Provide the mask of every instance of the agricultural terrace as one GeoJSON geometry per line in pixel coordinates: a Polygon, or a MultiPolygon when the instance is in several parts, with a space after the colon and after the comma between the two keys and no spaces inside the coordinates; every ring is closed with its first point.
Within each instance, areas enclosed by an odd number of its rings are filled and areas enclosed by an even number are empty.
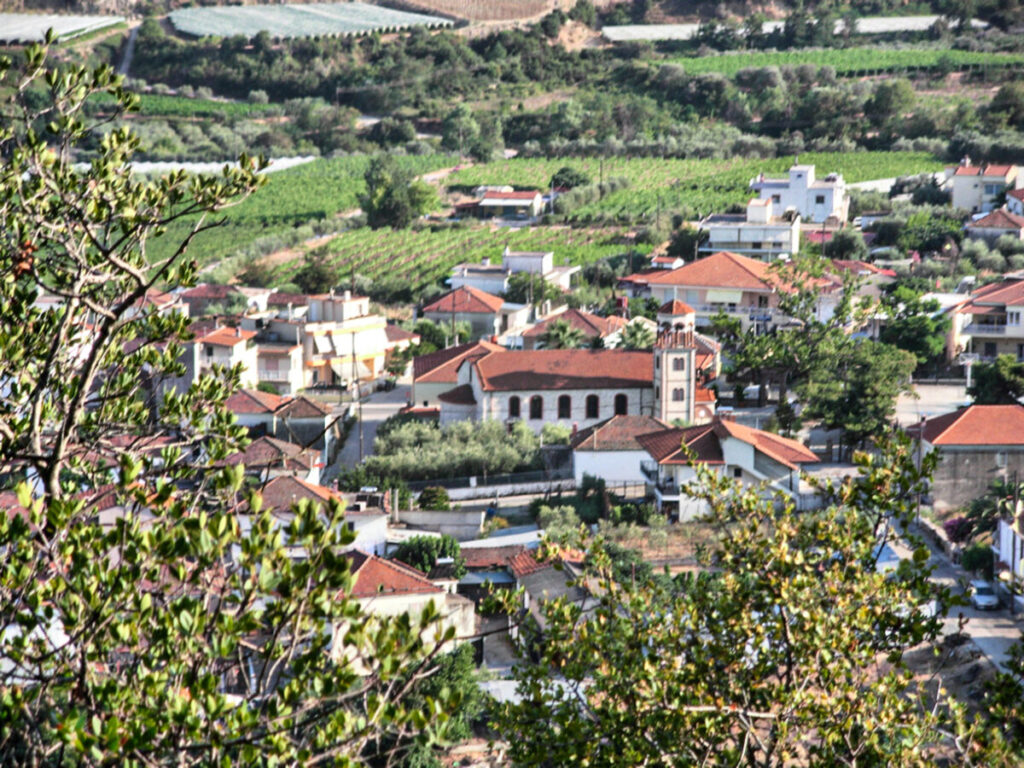
{"type": "Polygon", "coordinates": [[[807,49],[778,52],[741,52],[699,57],[676,57],[668,61],[682,66],[687,73],[694,74],[716,72],[732,77],[741,70],[751,68],[812,66],[833,68],[838,75],[851,76],[880,73],[891,73],[915,71],[952,71],[974,68],[978,69],[1015,67],[1024,68],[1024,54],[993,53],[931,48],[923,49],[890,49],[861,47],[844,49],[807,49]]]}
{"type": "MultiPolygon", "coordinates": [[[[259,238],[274,234],[288,233],[292,229],[311,222],[327,220],[337,215],[357,209],[359,196],[365,192],[364,174],[371,158],[367,156],[349,156],[315,161],[268,175],[266,185],[245,201],[222,212],[223,226],[200,234],[192,241],[188,253],[201,265],[238,254],[259,238]]],[[[400,156],[396,158],[400,166],[418,175],[449,166],[453,161],[449,156],[439,154],[423,156],[400,156]]],[[[184,238],[191,223],[180,222],[169,228],[166,236],[154,240],[149,247],[150,259],[163,258],[169,255],[167,250],[184,238]]]]}
{"type": "MultiPolygon", "coordinates": [[[[263,116],[268,112],[279,114],[282,106],[274,104],[260,104],[238,101],[216,100],[157,94],[140,93],[138,109],[132,112],[130,116],[185,118],[203,118],[226,119],[263,116]]],[[[97,106],[114,108],[118,103],[112,95],[105,93],[96,93],[89,99],[89,103],[97,106]]]]}
{"type": "MultiPolygon", "coordinates": [[[[663,212],[683,211],[694,217],[744,203],[750,198],[749,181],[760,173],[784,175],[794,158],[785,157],[770,159],[726,159],[596,158],[516,159],[465,168],[447,177],[450,185],[474,186],[488,184],[510,184],[520,188],[544,188],[558,168],[569,166],[585,172],[593,181],[618,176],[628,178],[630,186],[575,210],[572,215],[575,220],[611,218],[631,221],[654,216],[659,209],[663,212]]],[[[945,164],[929,153],[899,152],[852,152],[848,153],[800,153],[800,163],[816,164],[819,175],[839,171],[849,183],[943,170],[945,164]]]]}
{"type": "Polygon", "coordinates": [[[293,38],[319,36],[341,36],[358,35],[376,31],[395,31],[416,26],[438,27],[451,26],[453,22],[443,18],[407,12],[356,2],[334,4],[229,6],[178,9],[170,14],[170,20],[177,31],[198,37],[210,36],[227,37],[237,35],[252,37],[264,31],[276,38],[293,38]]]}
{"type": "MultiPolygon", "coordinates": [[[[386,279],[407,282],[414,292],[435,284],[448,275],[455,264],[490,257],[493,263],[500,263],[505,246],[513,250],[554,251],[556,264],[585,264],[633,250],[641,254],[650,251],[650,246],[633,247],[622,229],[608,227],[594,228],[544,227],[512,229],[484,226],[439,229],[373,230],[366,228],[345,232],[331,241],[328,247],[328,262],[345,275],[353,273],[373,279],[386,279]]],[[[294,261],[278,267],[274,281],[279,284],[289,281],[302,262],[294,261]]]]}
{"type": "Polygon", "coordinates": [[[70,39],[124,22],[125,18],[120,16],[80,15],[57,15],[0,13],[0,44],[32,43],[43,40],[48,29],[52,28],[59,39],[70,39]]]}

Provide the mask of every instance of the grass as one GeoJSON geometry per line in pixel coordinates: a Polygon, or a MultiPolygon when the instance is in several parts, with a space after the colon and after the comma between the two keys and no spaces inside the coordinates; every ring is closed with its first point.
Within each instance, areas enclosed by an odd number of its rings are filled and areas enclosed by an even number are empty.
{"type": "MultiPolygon", "coordinates": [[[[762,172],[771,175],[784,175],[794,158],[786,157],[763,160],[739,158],[721,160],[703,159],[614,158],[610,159],[516,159],[465,168],[447,177],[450,185],[510,184],[524,188],[545,188],[553,174],[561,167],[570,166],[583,171],[596,181],[603,172],[604,179],[621,175],[630,181],[630,186],[575,211],[575,217],[620,217],[624,220],[653,217],[660,208],[663,213],[680,210],[703,214],[741,204],[751,197],[748,182],[762,172]]],[[[819,177],[831,172],[841,172],[848,183],[941,170],[945,165],[929,153],[895,152],[857,152],[853,153],[800,153],[800,163],[816,164],[819,177]]]]}

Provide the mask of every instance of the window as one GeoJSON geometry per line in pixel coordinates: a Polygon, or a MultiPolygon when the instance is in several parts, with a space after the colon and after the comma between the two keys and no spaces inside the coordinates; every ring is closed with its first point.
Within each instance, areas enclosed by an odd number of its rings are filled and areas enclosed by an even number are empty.
{"type": "Polygon", "coordinates": [[[758,296],[758,308],[767,308],[769,301],[767,296],[758,296]]]}
{"type": "Polygon", "coordinates": [[[1004,468],[1007,464],[1007,453],[1004,451],[997,451],[995,455],[995,459],[997,467],[1004,468]]]}
{"type": "Polygon", "coordinates": [[[758,250],[762,248],[762,242],[760,241],[756,241],[751,244],[752,249],[758,250]]]}
{"type": "Polygon", "coordinates": [[[208,345],[204,345],[205,349],[206,356],[208,357],[212,357],[214,353],[214,350],[212,345],[206,344],[208,345]]]}
{"type": "Polygon", "coordinates": [[[994,358],[997,354],[997,346],[995,342],[984,342],[984,357],[989,357],[994,358]]]}
{"type": "Polygon", "coordinates": [[[519,396],[513,396],[509,399],[508,408],[508,417],[511,419],[516,419],[520,418],[521,412],[521,402],[519,396]]]}
{"type": "Polygon", "coordinates": [[[531,397],[530,402],[530,419],[539,420],[543,418],[543,400],[541,396],[536,395],[531,397]]]}
{"type": "Polygon", "coordinates": [[[567,395],[563,395],[558,398],[558,418],[563,419],[567,419],[571,418],[571,397],[567,395]]]}
{"type": "Polygon", "coordinates": [[[673,371],[685,371],[685,367],[686,361],[684,357],[675,357],[673,360],[673,371]]]}
{"type": "Polygon", "coordinates": [[[1007,311],[1007,319],[1006,321],[1008,325],[1019,325],[1021,316],[1019,311],[1007,311]]]}
{"type": "Polygon", "coordinates": [[[685,401],[685,390],[682,388],[674,388],[672,394],[672,400],[675,402],[680,402],[685,401]]]}
{"type": "Polygon", "coordinates": [[[660,368],[660,356],[655,356],[654,364],[656,370],[660,368]]]}
{"type": "Polygon", "coordinates": [[[733,477],[737,479],[741,479],[742,477],[742,469],[739,467],[734,467],[733,470],[733,477]]]}
{"type": "Polygon", "coordinates": [[[585,410],[586,418],[591,419],[599,418],[599,399],[597,395],[592,394],[587,396],[585,403],[585,410]]]}
{"type": "Polygon", "coordinates": [[[614,405],[614,411],[615,415],[626,415],[628,410],[628,398],[626,394],[620,393],[615,396],[614,405]]]}
{"type": "Polygon", "coordinates": [[[994,196],[999,194],[1002,190],[1003,186],[999,184],[984,184],[984,194],[994,196]]]}
{"type": "Polygon", "coordinates": [[[779,194],[774,194],[771,196],[771,200],[773,204],[780,204],[781,202],[781,195],[779,194]]]}
{"type": "Polygon", "coordinates": [[[818,204],[824,204],[825,202],[825,196],[823,195],[816,195],[815,198],[815,203],[818,204]]]}
{"type": "Polygon", "coordinates": [[[1024,344],[1018,344],[1018,349],[1017,356],[1018,362],[1024,362],[1024,344]]]}

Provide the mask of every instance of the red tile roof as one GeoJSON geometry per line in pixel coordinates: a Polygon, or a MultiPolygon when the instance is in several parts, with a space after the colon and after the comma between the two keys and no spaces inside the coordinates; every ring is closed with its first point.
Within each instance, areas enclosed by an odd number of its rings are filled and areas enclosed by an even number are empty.
{"type": "Polygon", "coordinates": [[[678,299],[674,299],[662,305],[658,310],[657,314],[678,316],[676,315],[696,314],[694,308],[678,299]]]}
{"type": "Polygon", "coordinates": [[[565,548],[549,559],[540,559],[540,550],[525,550],[510,560],[509,567],[514,575],[519,578],[553,567],[555,560],[574,563],[582,563],[585,558],[585,554],[577,550],[565,548]]]}
{"type": "Polygon", "coordinates": [[[961,166],[955,167],[954,176],[997,176],[1004,177],[1008,174],[1014,166],[1008,165],[961,166]]]}
{"type": "Polygon", "coordinates": [[[286,399],[278,413],[283,419],[321,419],[329,416],[333,413],[330,407],[305,396],[300,395],[290,399],[286,399]]]}
{"type": "Polygon", "coordinates": [[[521,545],[507,545],[505,546],[483,547],[466,547],[462,549],[462,555],[467,569],[473,569],[484,570],[508,567],[513,558],[525,551],[525,547],[521,545]]]}
{"type": "Polygon", "coordinates": [[[686,445],[694,455],[695,460],[702,463],[715,464],[724,464],[721,440],[731,437],[749,444],[762,453],[792,469],[797,469],[799,464],[819,462],[818,457],[799,442],[771,433],[741,425],[735,422],[717,419],[712,424],[665,430],[652,434],[639,436],[637,440],[650,455],[661,464],[687,464],[690,460],[681,446],[686,445]]]}
{"type": "Polygon", "coordinates": [[[494,199],[501,200],[524,200],[531,201],[541,194],[539,191],[533,190],[529,191],[488,191],[483,195],[482,200],[494,199]]]}
{"type": "Polygon", "coordinates": [[[472,386],[468,384],[464,384],[438,395],[438,399],[443,402],[455,405],[476,405],[477,403],[474,396],[472,386]]]}
{"type": "Polygon", "coordinates": [[[638,436],[662,431],[669,426],[655,418],[644,415],[618,415],[580,431],[571,439],[570,444],[574,451],[639,451],[644,449],[637,440],[638,436]]]}
{"type": "Polygon", "coordinates": [[[277,468],[298,471],[308,471],[319,464],[319,452],[268,436],[263,436],[253,441],[243,450],[227,457],[218,464],[223,465],[245,464],[247,469],[277,468]]]}
{"type": "Polygon", "coordinates": [[[203,343],[212,345],[232,347],[252,339],[257,335],[257,331],[246,330],[239,328],[233,328],[221,327],[197,339],[197,343],[203,343]]]}
{"type": "Polygon", "coordinates": [[[414,343],[419,341],[420,335],[402,328],[398,326],[390,323],[385,326],[385,332],[387,341],[392,343],[406,341],[414,343]]]}
{"type": "Polygon", "coordinates": [[[493,352],[505,352],[504,347],[488,342],[480,341],[456,346],[413,358],[413,375],[415,381],[446,383],[455,383],[457,379],[457,370],[464,360],[478,358],[493,352]]]}
{"type": "Polygon", "coordinates": [[[205,300],[222,300],[235,293],[241,293],[235,286],[214,284],[201,284],[183,292],[181,295],[186,300],[192,299],[205,300]]]}
{"type": "Polygon", "coordinates": [[[1024,187],[1019,189],[1015,189],[1007,191],[1007,196],[1019,200],[1024,201],[1024,187]]]}
{"type": "Polygon", "coordinates": [[[447,313],[496,314],[500,311],[505,302],[502,298],[478,289],[467,286],[462,286],[451,291],[423,308],[423,313],[447,313]]]}
{"type": "Polygon", "coordinates": [[[274,413],[288,401],[286,397],[253,389],[240,389],[231,395],[226,401],[227,409],[234,413],[241,414],[274,413]]]}
{"type": "Polygon", "coordinates": [[[304,306],[308,305],[309,299],[309,295],[275,291],[269,295],[267,302],[268,306],[286,306],[291,303],[294,306],[304,306]]]}
{"type": "Polygon", "coordinates": [[[275,478],[271,480],[262,488],[261,493],[264,509],[275,511],[280,513],[287,512],[293,503],[306,498],[319,505],[327,505],[332,499],[344,504],[344,500],[341,494],[319,485],[314,484],[296,477],[288,475],[275,478]]]}
{"type": "Polygon", "coordinates": [[[967,225],[967,229],[999,229],[1017,231],[1024,229],[1024,216],[1016,215],[1002,208],[997,209],[980,219],[973,221],[967,225]]]}
{"type": "Polygon", "coordinates": [[[653,285],[680,285],[698,287],[725,288],[737,288],[762,291],[771,290],[773,276],[767,263],[730,252],[722,251],[700,259],[659,275],[652,275],[647,278],[647,282],[653,285]]]}
{"type": "Polygon", "coordinates": [[[653,356],[651,352],[618,350],[573,350],[530,350],[487,355],[473,362],[479,375],[482,389],[486,391],[502,391],[653,387],[653,356]]]}
{"type": "Polygon", "coordinates": [[[960,306],[957,311],[961,313],[972,314],[982,314],[1000,311],[1007,306],[1015,306],[1024,305],[1024,280],[1008,279],[984,286],[973,292],[970,299],[960,306]]]}
{"type": "Polygon", "coordinates": [[[359,550],[355,550],[349,554],[354,581],[351,594],[354,598],[409,594],[443,594],[444,590],[434,584],[417,570],[397,560],[387,560],[359,550]]]}
{"type": "Polygon", "coordinates": [[[533,338],[541,336],[546,333],[550,325],[555,322],[562,321],[568,323],[570,327],[579,329],[588,338],[608,336],[622,329],[627,323],[626,319],[616,316],[602,317],[576,309],[569,309],[562,312],[546,317],[524,333],[523,336],[533,338]]]}
{"type": "Polygon", "coordinates": [[[979,446],[1024,445],[1024,405],[973,405],[929,419],[924,422],[924,439],[933,445],[946,446],[966,445],[979,446]]]}

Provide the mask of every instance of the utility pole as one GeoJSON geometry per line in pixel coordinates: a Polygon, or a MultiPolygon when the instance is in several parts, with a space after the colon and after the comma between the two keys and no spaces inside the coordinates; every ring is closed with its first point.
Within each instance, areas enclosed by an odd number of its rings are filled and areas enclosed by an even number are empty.
{"type": "Polygon", "coordinates": [[[355,395],[357,402],[358,414],[357,414],[359,438],[359,463],[362,463],[363,457],[363,441],[364,437],[363,428],[362,398],[359,384],[357,367],[356,352],[356,334],[354,330],[351,334],[352,374],[355,387],[355,395]]]}

